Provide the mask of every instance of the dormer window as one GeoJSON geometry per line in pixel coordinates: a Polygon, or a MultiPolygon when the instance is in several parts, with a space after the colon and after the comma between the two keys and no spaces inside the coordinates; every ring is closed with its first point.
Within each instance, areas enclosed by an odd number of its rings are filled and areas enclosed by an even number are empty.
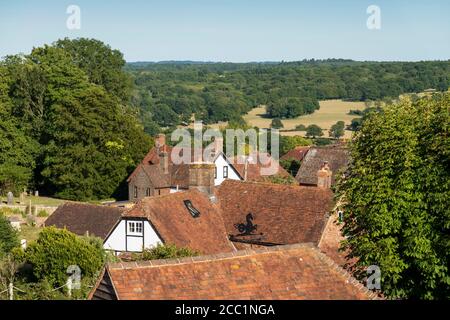
{"type": "Polygon", "coordinates": [[[190,200],[184,200],[184,203],[187,209],[194,219],[200,216],[200,212],[195,208],[190,200]]]}
{"type": "Polygon", "coordinates": [[[134,198],[137,198],[138,196],[138,187],[136,186],[134,186],[134,198]]]}
{"type": "Polygon", "coordinates": [[[223,169],[223,176],[224,178],[228,178],[228,166],[224,166],[223,169]]]}

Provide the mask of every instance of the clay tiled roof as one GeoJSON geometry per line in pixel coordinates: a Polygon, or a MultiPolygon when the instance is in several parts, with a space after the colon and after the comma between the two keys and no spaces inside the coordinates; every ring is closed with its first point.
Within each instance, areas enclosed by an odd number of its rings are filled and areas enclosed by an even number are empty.
{"type": "Polygon", "coordinates": [[[324,188],[246,182],[231,180],[225,180],[216,192],[221,207],[226,229],[229,234],[241,239],[263,239],[260,241],[276,244],[290,244],[306,242],[318,243],[328,217],[329,212],[333,209],[333,194],[330,189],[324,188]],[[246,223],[246,217],[250,212],[253,217],[253,223],[257,225],[257,229],[250,236],[240,236],[236,224],[246,223]]]}
{"type": "Polygon", "coordinates": [[[179,247],[188,247],[204,254],[208,254],[235,250],[230,241],[228,240],[223,221],[218,207],[212,203],[206,194],[194,189],[183,192],[174,193],[161,196],[143,198],[131,209],[123,214],[124,217],[140,217],[147,218],[165,243],[169,243],[174,244],[179,247]],[[191,200],[192,204],[200,213],[199,217],[193,218],[186,207],[184,201],[191,200]]]}
{"type": "Polygon", "coordinates": [[[375,295],[367,290],[364,286],[352,277],[316,248],[309,244],[273,247],[254,250],[248,250],[210,256],[165,260],[112,264],[107,267],[108,274],[113,284],[115,294],[118,299],[125,300],[152,300],[165,299],[169,300],[204,299],[223,299],[227,300],[242,299],[256,300],[269,299],[308,299],[312,300],[321,299],[374,299],[375,295]]]}
{"type": "Polygon", "coordinates": [[[335,184],[335,178],[338,173],[346,168],[349,162],[349,154],[345,147],[338,145],[339,146],[316,147],[312,147],[308,152],[304,158],[295,179],[301,184],[310,185],[317,185],[317,172],[325,162],[328,162],[333,175],[332,176],[332,184],[335,184]]]}
{"type": "Polygon", "coordinates": [[[305,155],[306,155],[310,148],[309,146],[299,146],[289,151],[281,157],[281,160],[285,160],[294,159],[298,161],[302,161],[305,155]]]}
{"type": "Polygon", "coordinates": [[[89,204],[79,203],[67,202],[58,207],[58,208],[45,222],[45,226],[54,226],[61,229],[65,228],[69,231],[79,235],[86,235],[86,233],[105,239],[116,224],[120,220],[123,209],[115,207],[102,206],[89,204]]]}
{"type": "MultiPolygon", "coordinates": [[[[278,161],[274,159],[267,153],[261,153],[261,156],[266,157],[270,160],[269,164],[262,164],[259,160],[258,154],[255,153],[251,155],[252,161],[248,163],[247,168],[247,181],[257,181],[261,182],[265,180],[269,175],[263,175],[262,168],[269,168],[272,164],[276,169],[276,173],[271,175],[276,175],[282,177],[287,177],[291,175],[280,165],[278,161]]],[[[242,160],[242,157],[240,162],[237,157],[235,157],[230,159],[230,163],[235,167],[241,177],[245,177],[245,165],[242,160]]]]}

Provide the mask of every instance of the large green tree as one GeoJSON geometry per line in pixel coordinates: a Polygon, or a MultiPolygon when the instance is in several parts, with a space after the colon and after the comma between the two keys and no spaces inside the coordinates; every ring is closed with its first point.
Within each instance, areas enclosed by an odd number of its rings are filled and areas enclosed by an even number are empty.
{"type": "Polygon", "coordinates": [[[357,275],[363,278],[367,267],[373,265],[379,266],[381,273],[381,288],[385,295],[394,298],[445,299],[450,298],[450,154],[450,93],[420,99],[416,101],[402,100],[399,104],[386,106],[381,112],[368,114],[351,145],[352,162],[345,177],[338,184],[338,196],[343,197],[345,214],[345,225],[343,231],[347,239],[343,246],[351,251],[350,256],[358,258],[354,268],[357,275]]]}

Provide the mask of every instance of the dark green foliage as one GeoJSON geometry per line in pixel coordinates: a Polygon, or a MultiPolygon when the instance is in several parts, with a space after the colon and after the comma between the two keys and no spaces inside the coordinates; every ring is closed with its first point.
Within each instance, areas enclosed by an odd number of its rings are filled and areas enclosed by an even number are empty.
{"type": "Polygon", "coordinates": [[[34,277],[39,281],[45,280],[53,286],[60,286],[65,284],[67,280],[67,268],[72,265],[76,265],[81,269],[82,277],[86,277],[91,278],[99,272],[105,261],[106,257],[105,253],[102,247],[102,240],[88,237],[80,237],[64,229],[59,229],[52,227],[47,227],[42,230],[37,241],[29,245],[25,252],[25,259],[27,263],[31,264],[34,277]]]}
{"type": "Polygon", "coordinates": [[[307,137],[311,137],[316,138],[314,137],[319,137],[323,136],[323,132],[321,128],[317,125],[313,124],[311,125],[309,125],[306,130],[306,135],[307,137]]]}
{"type": "Polygon", "coordinates": [[[19,246],[20,244],[18,236],[18,232],[12,227],[8,219],[0,212],[0,258],[6,254],[10,253],[12,249],[19,246]]]}
{"type": "Polygon", "coordinates": [[[290,98],[278,101],[271,103],[267,106],[267,116],[274,118],[294,118],[306,114],[310,114],[319,109],[319,103],[317,100],[310,98],[290,98]]]}
{"type": "Polygon", "coordinates": [[[280,129],[284,127],[283,123],[282,122],[279,118],[274,118],[271,123],[271,128],[276,129],[280,129]]]}
{"type": "Polygon", "coordinates": [[[313,140],[313,144],[316,146],[325,146],[333,144],[335,142],[332,139],[328,138],[316,138],[314,139],[313,140]]]}
{"type": "Polygon", "coordinates": [[[329,132],[330,136],[337,139],[345,135],[345,122],[343,121],[338,121],[337,123],[332,126],[329,132]]]}
{"type": "Polygon", "coordinates": [[[217,121],[225,121],[248,112],[255,106],[266,105],[270,117],[289,118],[314,112],[318,107],[317,101],[323,99],[340,99],[356,101],[370,100],[383,100],[387,97],[397,98],[400,93],[420,92],[429,87],[444,91],[450,86],[450,61],[422,62],[358,62],[347,60],[332,59],[328,60],[310,60],[288,63],[254,63],[242,64],[220,63],[130,63],[126,67],[134,76],[137,89],[133,96],[133,104],[142,110],[141,114],[145,127],[153,128],[155,120],[161,126],[165,125],[166,119],[155,119],[156,105],[164,103],[179,116],[179,124],[188,122],[194,112],[197,118],[209,123],[217,121]]]}
{"type": "Polygon", "coordinates": [[[152,141],[143,131],[143,127],[135,118],[137,111],[125,104],[131,91],[127,81],[128,77],[122,69],[125,63],[121,54],[98,41],[86,39],[71,40],[65,39],[53,45],[34,49],[30,55],[21,57],[9,57],[0,64],[0,71],[6,75],[0,82],[0,127],[4,128],[0,134],[0,160],[6,159],[0,162],[0,188],[18,189],[30,185],[39,188],[47,194],[74,200],[86,200],[108,198],[119,194],[125,179],[133,168],[142,158],[151,146],[152,141]]]}
{"type": "Polygon", "coordinates": [[[352,161],[346,178],[339,182],[337,191],[344,201],[344,219],[345,225],[343,231],[347,238],[344,244],[358,260],[354,268],[357,275],[362,278],[366,277],[365,268],[371,265],[378,265],[381,270],[381,287],[384,294],[391,298],[450,299],[450,175],[449,171],[450,163],[450,94],[447,93],[414,101],[404,100],[398,104],[385,107],[382,112],[371,113],[364,121],[351,146],[352,161]]]}
{"type": "Polygon", "coordinates": [[[312,141],[309,139],[305,138],[301,136],[280,136],[280,155],[283,155],[299,146],[308,146],[312,145],[312,141]]]}
{"type": "Polygon", "coordinates": [[[295,127],[296,132],[297,131],[306,131],[306,126],[302,124],[298,125],[295,127]]]}
{"type": "Polygon", "coordinates": [[[187,257],[196,256],[201,253],[195,251],[188,248],[179,248],[172,244],[163,245],[159,244],[157,246],[149,249],[145,249],[142,253],[136,254],[132,257],[136,260],[150,260],[169,259],[187,257]]]}
{"type": "Polygon", "coordinates": [[[295,177],[300,167],[301,163],[301,162],[295,159],[290,158],[288,159],[280,160],[280,164],[291,176],[295,177]]]}

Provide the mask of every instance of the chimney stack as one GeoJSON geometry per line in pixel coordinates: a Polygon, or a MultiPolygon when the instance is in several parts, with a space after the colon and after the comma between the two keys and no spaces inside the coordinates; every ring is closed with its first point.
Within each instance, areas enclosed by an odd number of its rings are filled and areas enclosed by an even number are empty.
{"type": "Polygon", "coordinates": [[[324,162],[324,163],[320,169],[318,170],[317,175],[318,180],[317,181],[317,186],[321,188],[331,188],[331,184],[332,172],[329,166],[328,162],[324,162]]]}
{"type": "Polygon", "coordinates": [[[202,192],[212,195],[214,191],[214,181],[215,163],[208,163],[202,162],[204,163],[191,163],[189,166],[189,189],[197,189],[202,192]]]}
{"type": "Polygon", "coordinates": [[[155,138],[155,145],[159,153],[160,148],[164,147],[164,146],[166,143],[166,138],[165,134],[157,134],[155,138]]]}
{"type": "Polygon", "coordinates": [[[159,157],[160,167],[163,172],[167,174],[168,173],[169,163],[169,156],[167,152],[163,151],[164,152],[160,152],[159,157]]]}

